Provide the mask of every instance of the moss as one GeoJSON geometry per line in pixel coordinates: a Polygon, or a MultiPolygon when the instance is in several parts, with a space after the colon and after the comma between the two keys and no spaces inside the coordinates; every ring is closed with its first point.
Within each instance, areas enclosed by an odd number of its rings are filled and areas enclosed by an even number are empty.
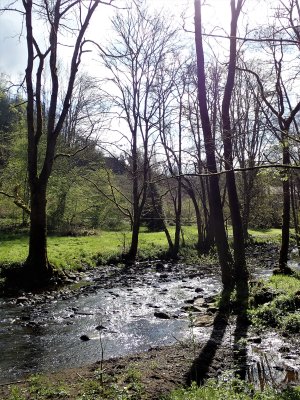
{"type": "Polygon", "coordinates": [[[270,278],[270,280],[265,282],[260,282],[256,285],[252,286],[251,291],[250,303],[251,307],[249,314],[254,325],[261,328],[268,327],[272,327],[277,328],[286,333],[300,333],[300,280],[296,277],[290,277],[281,275],[277,275],[270,278]]]}

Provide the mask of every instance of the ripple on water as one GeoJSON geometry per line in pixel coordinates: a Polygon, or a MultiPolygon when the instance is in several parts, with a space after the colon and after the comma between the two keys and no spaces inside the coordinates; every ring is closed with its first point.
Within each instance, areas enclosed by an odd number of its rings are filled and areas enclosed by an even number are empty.
{"type": "Polygon", "coordinates": [[[180,281],[161,282],[159,276],[155,278],[149,274],[144,280],[149,283],[128,288],[100,289],[85,296],[81,296],[70,299],[58,299],[54,302],[37,307],[32,306],[20,307],[1,300],[1,310],[0,351],[1,355],[0,374],[0,381],[4,382],[18,377],[30,372],[43,371],[85,364],[99,360],[103,345],[105,358],[120,356],[149,349],[150,347],[170,344],[188,337],[190,333],[188,318],[173,318],[166,320],[159,319],[154,316],[154,310],[160,310],[168,313],[182,315],[180,310],[185,300],[195,296],[195,288],[203,288],[203,296],[211,296],[217,288],[220,288],[220,283],[215,277],[203,278],[195,277],[187,280],[188,284],[184,284],[180,281]],[[87,335],[91,340],[83,342],[79,339],[83,335],[87,335]],[[102,324],[106,329],[99,332],[95,328],[102,324]]]}

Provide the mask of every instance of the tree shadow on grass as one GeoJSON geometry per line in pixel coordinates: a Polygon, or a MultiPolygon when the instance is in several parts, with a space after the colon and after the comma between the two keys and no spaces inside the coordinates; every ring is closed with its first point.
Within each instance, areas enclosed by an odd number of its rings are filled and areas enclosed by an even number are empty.
{"type": "MultiPolygon", "coordinates": [[[[230,296],[232,292],[223,291],[221,295],[220,307],[214,319],[212,332],[209,339],[202,349],[198,357],[194,359],[193,363],[187,375],[187,384],[190,385],[193,381],[198,385],[202,385],[207,378],[211,366],[218,350],[222,344],[229,321],[231,311],[230,300],[230,296]]],[[[238,310],[234,334],[233,357],[233,368],[237,376],[242,379],[245,379],[247,370],[247,335],[249,326],[249,322],[246,313],[246,306],[238,310]]],[[[248,303],[246,300],[244,304],[248,303]]]]}

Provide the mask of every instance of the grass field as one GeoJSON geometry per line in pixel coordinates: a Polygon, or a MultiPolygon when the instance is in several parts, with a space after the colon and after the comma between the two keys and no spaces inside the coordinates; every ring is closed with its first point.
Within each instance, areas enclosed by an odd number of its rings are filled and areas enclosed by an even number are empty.
{"type": "MultiPolygon", "coordinates": [[[[70,237],[64,236],[49,236],[48,241],[48,253],[50,262],[60,269],[74,269],[78,268],[83,264],[87,264],[93,266],[97,263],[105,262],[112,258],[116,259],[129,249],[130,241],[130,232],[120,232],[102,231],[95,235],[91,236],[70,237]]],[[[16,234],[14,235],[0,235],[0,264],[6,264],[23,262],[26,258],[28,250],[28,236],[16,234]]],[[[167,241],[164,232],[153,233],[147,232],[141,232],[139,243],[139,256],[143,259],[156,257],[168,250],[167,241]]],[[[280,236],[280,229],[269,229],[271,230],[257,231],[251,230],[250,233],[256,239],[277,241],[280,236]]],[[[196,226],[184,226],[183,231],[186,245],[191,246],[196,243],[197,237],[197,231],[196,226]]],[[[174,236],[174,228],[170,227],[170,234],[174,236]]],[[[230,228],[227,234],[232,235],[232,231],[230,228]]]]}

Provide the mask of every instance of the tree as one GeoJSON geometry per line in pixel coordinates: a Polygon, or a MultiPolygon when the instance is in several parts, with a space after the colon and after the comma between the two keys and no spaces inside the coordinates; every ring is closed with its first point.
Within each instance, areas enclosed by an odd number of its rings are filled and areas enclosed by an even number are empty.
{"type": "MultiPolygon", "coordinates": [[[[84,38],[90,21],[101,0],[91,0],[87,2],[81,0],[67,1],[57,0],[51,1],[47,0],[43,1],[22,0],[23,9],[18,11],[24,16],[24,28],[26,32],[27,60],[25,79],[26,85],[27,107],[28,168],[28,178],[30,190],[30,229],[29,252],[25,265],[26,275],[32,284],[38,284],[48,280],[53,274],[53,266],[49,263],[47,253],[47,225],[46,210],[48,181],[52,171],[58,138],[61,133],[71,103],[74,86],[77,74],[85,48],[86,41],[84,38]],[[67,87],[61,103],[60,100],[62,84],[59,74],[59,43],[67,33],[73,36],[74,42],[69,45],[72,49],[70,67],[67,80],[67,87]],[[46,60],[49,60],[50,86],[50,99],[48,107],[43,98],[43,76],[46,60]],[[50,32],[45,46],[44,41],[35,30],[36,19],[42,19],[50,32]],[[46,143],[44,153],[41,154],[41,141],[44,136],[46,143]]],[[[14,1],[5,10],[11,9],[18,3],[14,1]]]]}
{"type": "Polygon", "coordinates": [[[244,234],[236,183],[233,168],[233,130],[231,124],[230,111],[230,107],[235,78],[237,57],[237,24],[244,0],[231,0],[231,19],[230,42],[230,48],[227,79],[224,90],[222,105],[222,133],[224,148],[224,156],[225,164],[227,189],[229,201],[230,212],[233,229],[234,269],[235,280],[238,300],[240,303],[248,299],[248,272],[246,264],[244,234]]]}
{"type": "MultiPolygon", "coordinates": [[[[204,150],[204,146],[202,134],[197,89],[197,69],[194,62],[189,65],[188,73],[189,77],[187,87],[187,101],[185,107],[185,112],[191,134],[192,143],[190,148],[187,152],[192,163],[189,167],[190,172],[200,176],[192,178],[185,175],[183,185],[184,189],[190,197],[194,206],[196,216],[198,235],[197,247],[200,252],[207,253],[214,243],[214,238],[212,230],[212,220],[209,208],[208,200],[209,184],[209,178],[201,175],[207,171],[204,150]]],[[[213,140],[215,140],[215,136],[219,95],[218,96],[220,81],[220,72],[218,66],[208,64],[206,67],[207,78],[208,111],[212,124],[212,132],[214,136],[213,140]]]]}
{"type": "Polygon", "coordinates": [[[204,140],[207,166],[207,170],[211,174],[210,178],[209,202],[212,219],[212,223],[222,275],[222,281],[225,291],[230,291],[233,286],[233,281],[232,260],[226,234],[219,184],[219,179],[217,173],[217,166],[215,152],[215,142],[213,137],[211,123],[208,111],[205,67],[202,34],[201,9],[200,0],[195,0],[195,37],[197,61],[198,95],[199,106],[204,140]]]}
{"type": "MultiPolygon", "coordinates": [[[[233,146],[234,156],[238,163],[239,168],[241,168],[241,172],[236,174],[237,186],[241,201],[241,210],[243,225],[244,236],[245,240],[249,239],[248,229],[250,217],[250,213],[253,208],[253,204],[259,192],[259,184],[257,184],[259,170],[250,168],[261,165],[265,159],[264,153],[268,150],[268,142],[269,136],[266,121],[263,112],[259,91],[254,78],[238,71],[232,100],[231,113],[232,124],[234,129],[233,142],[233,146]]],[[[257,63],[256,59],[253,63],[257,63]]]]}
{"type": "Polygon", "coordinates": [[[157,137],[157,120],[158,100],[156,87],[157,83],[156,79],[158,70],[163,66],[171,53],[177,31],[171,28],[171,24],[167,24],[163,16],[158,13],[151,15],[147,7],[139,3],[132,3],[131,7],[125,11],[125,15],[118,13],[112,20],[113,28],[116,34],[116,38],[106,50],[100,49],[102,58],[105,66],[110,75],[107,81],[107,95],[111,102],[113,111],[121,123],[118,137],[115,132],[115,139],[112,145],[125,153],[125,157],[128,161],[128,173],[131,183],[131,194],[128,200],[131,204],[132,232],[130,249],[127,255],[128,261],[134,261],[137,255],[139,232],[142,214],[147,196],[149,181],[149,174],[154,153],[154,148],[157,137]]]}
{"type": "MultiPolygon", "coordinates": [[[[98,136],[103,130],[106,115],[105,102],[100,96],[99,81],[86,74],[77,76],[74,86],[72,100],[70,104],[60,137],[57,140],[55,160],[53,167],[53,173],[50,180],[49,193],[52,198],[49,199],[51,203],[48,212],[49,229],[66,229],[72,232],[72,228],[64,219],[66,208],[70,210],[71,206],[69,199],[73,192],[76,192],[76,186],[82,186],[83,181],[82,177],[87,171],[99,169],[103,159],[103,155],[96,146],[99,140],[98,136]]],[[[79,201],[82,221],[86,213],[82,210],[98,209],[98,204],[93,204],[91,191],[86,188],[89,193],[83,193],[84,198],[90,197],[86,204],[79,201]]],[[[77,203],[73,198],[73,206],[77,203]]],[[[79,212],[74,210],[75,216],[79,212]]]]}
{"type": "Polygon", "coordinates": [[[267,28],[268,39],[262,43],[262,47],[266,52],[270,58],[270,72],[267,80],[263,80],[259,73],[246,67],[241,69],[255,76],[259,88],[262,101],[266,109],[265,114],[269,113],[268,120],[269,126],[280,145],[282,152],[282,164],[288,167],[281,172],[283,200],[282,215],[282,230],[281,245],[279,257],[279,272],[288,274],[292,271],[287,267],[290,233],[291,207],[291,181],[289,168],[292,162],[291,155],[291,148],[294,141],[299,135],[296,117],[300,110],[300,103],[298,100],[293,106],[293,85],[298,77],[297,74],[291,75],[292,62],[289,54],[295,54],[295,45],[296,47],[296,55],[295,59],[298,68],[299,64],[299,30],[295,23],[295,18],[300,18],[300,10],[298,0],[281,0],[277,9],[273,24],[267,28]]]}

